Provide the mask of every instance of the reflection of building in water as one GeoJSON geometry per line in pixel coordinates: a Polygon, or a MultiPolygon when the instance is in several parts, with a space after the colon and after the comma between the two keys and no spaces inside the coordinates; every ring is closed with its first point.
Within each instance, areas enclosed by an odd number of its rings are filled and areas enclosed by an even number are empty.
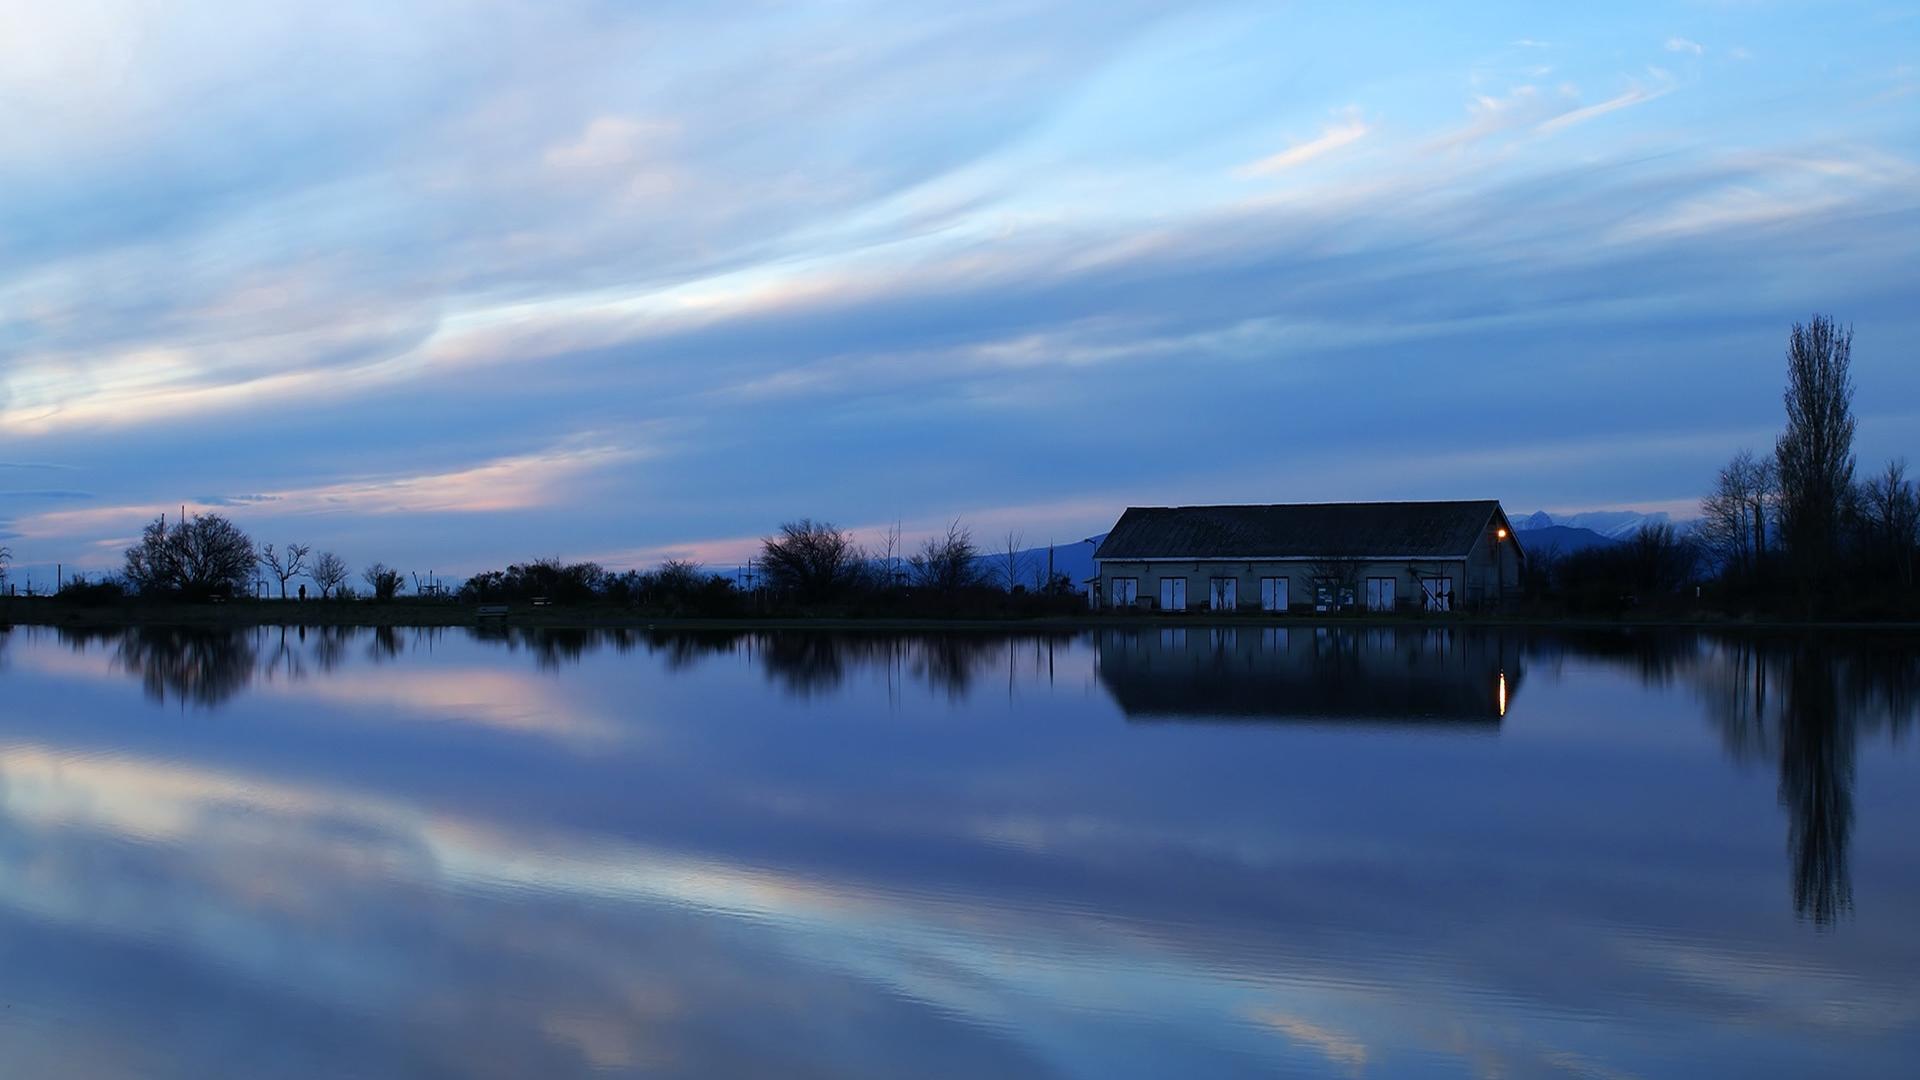
{"type": "Polygon", "coordinates": [[[1502,634],[1449,628],[1253,626],[1236,627],[1177,627],[1101,630],[1096,636],[1099,679],[1130,718],[1330,719],[1396,721],[1441,721],[1498,724],[1517,692],[1521,677],[1518,646],[1502,634]]]}

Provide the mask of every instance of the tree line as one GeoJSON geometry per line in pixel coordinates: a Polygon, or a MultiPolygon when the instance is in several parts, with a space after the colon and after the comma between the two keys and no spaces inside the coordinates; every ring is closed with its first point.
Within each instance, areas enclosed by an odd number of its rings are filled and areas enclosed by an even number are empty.
{"type": "Polygon", "coordinates": [[[1691,533],[1664,524],[1645,527],[1622,544],[1534,562],[1534,586],[1576,610],[1616,608],[1630,604],[1702,601],[1727,612],[1808,616],[1911,617],[1916,611],[1915,571],[1920,562],[1920,495],[1903,459],[1890,460],[1864,481],[1857,476],[1851,359],[1853,331],[1825,315],[1791,327],[1786,351],[1785,424],[1768,455],[1741,449],[1721,468],[1701,505],[1702,517],[1691,533]]]}
{"type": "MultiPolygon", "coordinates": [[[[897,524],[869,551],[848,531],[807,517],[788,522],[762,541],[758,555],[741,578],[711,573],[690,560],[669,560],[654,569],[615,571],[595,563],[543,558],[473,574],[456,588],[443,588],[413,576],[413,595],[408,597],[408,575],[380,561],[364,566],[356,580],[342,557],[301,542],[257,544],[237,523],[215,512],[153,519],[125,552],[121,571],[92,581],[77,578],[59,583],[55,596],[73,602],[215,602],[255,596],[264,585],[281,598],[333,602],[449,599],[477,603],[527,603],[545,606],[603,605],[667,615],[718,617],[746,614],[1010,614],[1071,610],[1076,607],[1074,583],[1023,549],[1019,533],[1009,532],[999,550],[987,552],[974,541],[971,529],[958,520],[909,552],[897,524]]],[[[0,547],[0,574],[11,553],[0,547]]]]}

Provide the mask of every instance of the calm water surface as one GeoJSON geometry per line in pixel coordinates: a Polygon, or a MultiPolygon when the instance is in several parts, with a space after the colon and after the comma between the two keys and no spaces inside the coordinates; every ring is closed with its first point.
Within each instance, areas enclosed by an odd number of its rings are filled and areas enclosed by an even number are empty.
{"type": "Polygon", "coordinates": [[[1381,1077],[1915,1076],[1920,1063],[1920,663],[1913,640],[1246,626],[1048,637],[263,631],[0,632],[0,1076],[206,1076],[1381,1077]]]}

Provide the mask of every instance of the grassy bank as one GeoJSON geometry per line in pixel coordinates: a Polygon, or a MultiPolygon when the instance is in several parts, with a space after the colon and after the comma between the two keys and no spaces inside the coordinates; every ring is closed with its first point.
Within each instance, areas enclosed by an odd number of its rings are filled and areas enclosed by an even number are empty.
{"type": "Polygon", "coordinates": [[[190,603],[79,605],[42,597],[0,597],[0,623],[95,628],[154,626],[217,627],[283,626],[336,627],[438,627],[488,625],[554,629],[819,630],[901,631],[962,630],[1037,630],[1068,631],[1101,628],[1198,626],[1257,626],[1283,623],[1368,626],[1493,626],[1553,628],[1836,629],[1920,632],[1920,622],[1817,621],[1717,616],[1709,613],[1635,614],[1613,617],[1550,615],[1293,615],[1278,619],[1262,614],[1222,615],[1204,611],[1170,615],[1107,615],[1093,614],[1011,617],[754,616],[691,618],[642,613],[616,605],[540,606],[513,604],[504,618],[480,618],[477,605],[438,600],[354,601],[305,601],[245,600],[222,603],[190,603]]]}

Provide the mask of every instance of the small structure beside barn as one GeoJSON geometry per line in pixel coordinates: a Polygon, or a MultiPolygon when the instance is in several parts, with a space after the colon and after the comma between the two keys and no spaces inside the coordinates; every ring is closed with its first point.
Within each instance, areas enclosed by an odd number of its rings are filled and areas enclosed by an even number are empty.
{"type": "Polygon", "coordinates": [[[1092,602],[1100,609],[1178,612],[1195,609],[1305,613],[1494,610],[1517,594],[1526,557],[1498,500],[1460,501],[1142,507],[1128,508],[1094,554],[1096,569],[1092,602]]]}

